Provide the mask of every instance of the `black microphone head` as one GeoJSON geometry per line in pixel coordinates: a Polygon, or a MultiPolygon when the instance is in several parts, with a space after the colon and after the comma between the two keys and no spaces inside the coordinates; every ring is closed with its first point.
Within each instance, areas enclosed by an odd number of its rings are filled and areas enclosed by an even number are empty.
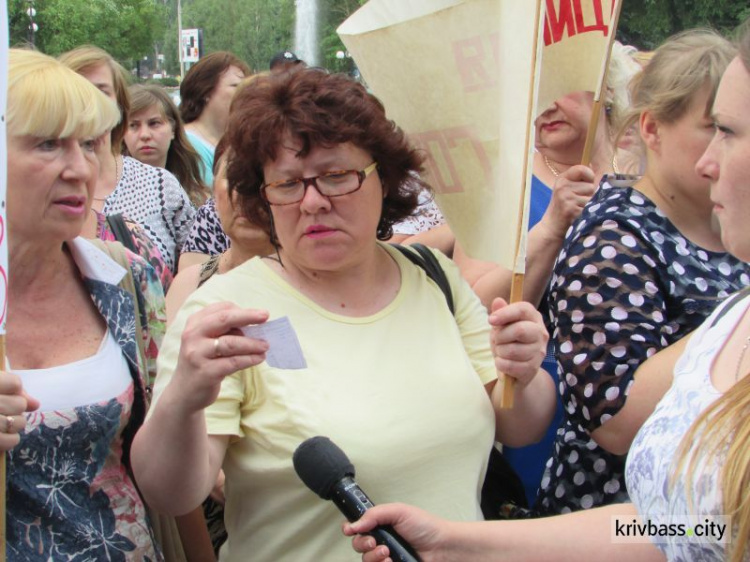
{"type": "Polygon", "coordinates": [[[322,498],[330,501],[334,486],[346,476],[354,477],[355,471],[353,466],[344,452],[327,437],[317,436],[306,440],[298,446],[293,455],[293,464],[297,474],[306,486],[322,498]]]}

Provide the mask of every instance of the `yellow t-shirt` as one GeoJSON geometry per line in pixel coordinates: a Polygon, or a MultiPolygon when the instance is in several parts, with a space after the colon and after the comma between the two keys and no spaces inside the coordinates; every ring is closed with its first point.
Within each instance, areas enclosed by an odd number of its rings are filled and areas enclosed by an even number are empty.
{"type": "Polygon", "coordinates": [[[317,435],[327,436],[345,452],[356,468],[356,479],[374,503],[403,501],[452,520],[481,520],[479,501],[488,455],[494,440],[494,413],[484,385],[497,378],[489,346],[489,328],[485,310],[452,262],[437,252],[453,288],[456,313],[453,317],[439,288],[396,250],[384,244],[401,269],[402,283],[396,298],[377,314],[356,319],[331,313],[298,292],[258,258],[210,280],[189,298],[165,337],[160,353],[156,395],[164,388],[176,365],[181,333],[188,315],[210,303],[229,300],[240,306],[267,309],[271,319],[287,316],[296,332],[308,367],[302,370],[281,370],[262,364],[225,378],[218,400],[205,412],[209,434],[232,436],[223,465],[226,476],[226,525],[229,537],[220,555],[222,562],[359,561],[340,529],[343,517],[332,502],[322,500],[300,482],[292,466],[292,454],[301,441],[317,435]]]}

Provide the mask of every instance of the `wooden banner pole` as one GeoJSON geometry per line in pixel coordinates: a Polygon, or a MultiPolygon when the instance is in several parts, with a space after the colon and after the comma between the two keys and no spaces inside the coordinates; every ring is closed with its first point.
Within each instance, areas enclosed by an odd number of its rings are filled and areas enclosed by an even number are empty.
{"type": "Polygon", "coordinates": [[[609,61],[616,35],[622,3],[622,0],[615,0],[612,17],[610,23],[606,54],[603,61],[598,84],[595,94],[593,107],[581,160],[582,165],[590,166],[594,145],[593,147],[600,118],[602,106],[602,91],[605,87],[609,69],[609,61]]]}
{"type": "MultiPolygon", "coordinates": [[[[4,95],[0,96],[0,221],[0,271],[5,280],[4,294],[0,294],[0,360],[0,370],[6,370],[6,335],[8,276],[6,201],[7,179],[7,141],[6,137],[7,127],[7,90],[4,95]]],[[[5,562],[7,558],[7,528],[6,497],[7,453],[0,452],[0,562],[5,562]]],[[[2,78],[2,87],[5,91],[8,86],[9,47],[8,2],[4,2],[0,7],[0,74],[2,78]]]]}
{"type": "MultiPolygon", "coordinates": [[[[6,537],[7,533],[6,504],[6,461],[7,453],[0,453],[0,562],[5,562],[7,553],[7,541],[6,537]]],[[[5,359],[6,355],[5,344],[5,334],[0,334],[0,364],[2,369],[5,370],[5,359]]]]}
{"type": "MultiPolygon", "coordinates": [[[[527,191],[529,187],[527,181],[532,163],[531,143],[533,143],[533,123],[535,118],[536,94],[538,77],[537,66],[539,47],[541,19],[546,16],[542,8],[542,0],[537,0],[534,33],[533,50],[531,62],[531,81],[527,106],[527,113],[525,147],[525,158],[523,172],[523,179],[517,224],[515,261],[511,287],[510,303],[520,302],[523,298],[523,286],[525,274],[526,240],[525,232],[528,227],[526,222],[528,202],[527,191]]],[[[501,408],[513,408],[514,399],[515,379],[502,374],[503,392],[501,398],[501,408]]]]}
{"type": "MultiPolygon", "coordinates": [[[[512,408],[514,403],[514,399],[515,381],[512,377],[504,376],[504,381],[503,394],[501,402],[501,408],[512,408]]],[[[519,302],[523,300],[523,295],[524,273],[518,273],[514,272],[512,276],[510,299],[510,302],[519,302]]]]}

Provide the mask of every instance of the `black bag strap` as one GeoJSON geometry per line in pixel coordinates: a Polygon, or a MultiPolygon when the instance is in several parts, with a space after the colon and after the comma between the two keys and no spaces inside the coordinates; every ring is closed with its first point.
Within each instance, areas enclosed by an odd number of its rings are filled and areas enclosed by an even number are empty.
{"type": "Polygon", "coordinates": [[[455,314],[454,304],[452,291],[450,283],[442,267],[432,251],[422,244],[415,244],[407,246],[396,244],[391,244],[397,249],[414,264],[423,269],[428,277],[435,282],[443,293],[445,297],[448,307],[452,314],[455,314]]]}
{"type": "MultiPolygon", "coordinates": [[[[481,507],[485,519],[494,520],[502,518],[500,514],[502,506],[510,502],[516,506],[524,508],[528,506],[523,483],[513,467],[499,450],[493,446],[490,453],[487,471],[481,493],[481,507]]],[[[427,276],[435,282],[443,293],[451,313],[455,315],[452,291],[450,283],[444,270],[435,256],[428,248],[421,244],[415,244],[407,246],[391,244],[413,263],[424,270],[427,276]]]]}
{"type": "Polygon", "coordinates": [[[136,246],[131,233],[126,224],[122,214],[120,212],[115,214],[107,215],[106,220],[116,240],[132,252],[136,254],[141,254],[136,246]]]}
{"type": "Polygon", "coordinates": [[[723,308],[717,315],[712,322],[710,327],[713,328],[725,314],[741,300],[747,296],[750,292],[750,286],[748,286],[733,294],[733,295],[727,303],[723,308]]]}

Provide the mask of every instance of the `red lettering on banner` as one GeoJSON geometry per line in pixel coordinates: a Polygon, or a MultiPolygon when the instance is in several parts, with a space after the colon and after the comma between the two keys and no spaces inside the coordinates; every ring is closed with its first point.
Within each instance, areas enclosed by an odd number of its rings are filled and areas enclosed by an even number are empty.
{"type": "Polygon", "coordinates": [[[571,4],[571,0],[559,0],[559,10],[555,12],[554,0],[547,0],[546,4],[547,8],[546,12],[544,30],[544,38],[545,46],[561,41],[563,38],[563,32],[567,29],[568,37],[576,35],[574,17],[571,4]]]}
{"type": "MultiPolygon", "coordinates": [[[[600,31],[606,37],[609,32],[609,27],[604,21],[602,0],[559,0],[559,8],[555,10],[555,0],[546,0],[547,7],[543,33],[545,46],[562,41],[566,36],[569,38],[579,34],[600,31]],[[594,15],[594,22],[586,23],[582,2],[590,2],[594,15]]],[[[612,3],[612,13],[615,7],[612,3]]]]}
{"type": "Polygon", "coordinates": [[[583,11],[581,8],[581,0],[574,0],[574,4],[576,7],[576,26],[578,34],[583,33],[601,31],[604,37],[608,35],[608,26],[604,23],[603,16],[603,10],[601,0],[592,1],[592,6],[594,10],[595,23],[590,25],[585,25],[583,11]]]}
{"type": "Polygon", "coordinates": [[[457,41],[452,44],[455,63],[466,93],[497,87],[498,83],[497,76],[498,55],[499,41],[496,32],[488,37],[477,36],[457,41]]]}
{"type": "Polygon", "coordinates": [[[471,127],[464,126],[441,130],[429,131],[413,135],[412,139],[428,153],[425,163],[430,175],[434,189],[439,193],[460,193],[466,191],[455,164],[452,152],[457,148],[465,148],[465,143],[468,143],[477,160],[478,165],[484,172],[486,185],[491,185],[492,173],[490,160],[482,144],[474,134],[471,127]]]}

